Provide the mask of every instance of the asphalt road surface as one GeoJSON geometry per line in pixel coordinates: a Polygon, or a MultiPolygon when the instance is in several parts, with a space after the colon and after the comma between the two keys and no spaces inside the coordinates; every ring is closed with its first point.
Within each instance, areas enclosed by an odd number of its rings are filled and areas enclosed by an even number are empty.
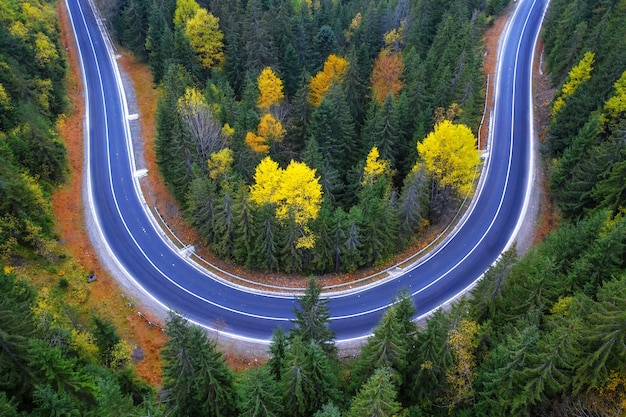
{"type": "MultiPolygon", "coordinates": [[[[128,112],[112,50],[98,25],[98,21],[87,0],[66,0],[79,49],[85,89],[86,117],[86,167],[87,201],[106,251],[116,259],[118,272],[163,306],[176,310],[193,322],[212,329],[219,327],[220,333],[238,339],[267,343],[278,324],[288,329],[296,303],[292,295],[253,292],[212,277],[179,253],[156,226],[147,209],[139,188],[128,124],[128,112]]],[[[496,99],[489,143],[480,185],[468,212],[447,239],[420,261],[400,271],[390,280],[351,291],[328,295],[331,314],[331,327],[336,332],[338,344],[358,340],[370,334],[394,296],[402,289],[409,289],[420,316],[440,307],[470,288],[513,242],[521,226],[531,190],[533,158],[532,67],[534,50],[548,0],[518,0],[515,11],[505,31],[498,61],[496,99]]]]}

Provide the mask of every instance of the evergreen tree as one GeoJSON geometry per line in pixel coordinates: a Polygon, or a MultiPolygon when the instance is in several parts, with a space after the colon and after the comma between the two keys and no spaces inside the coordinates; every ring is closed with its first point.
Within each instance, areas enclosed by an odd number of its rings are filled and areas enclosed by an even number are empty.
{"type": "Polygon", "coordinates": [[[158,164],[166,182],[171,188],[176,199],[180,202],[184,201],[188,185],[191,179],[191,164],[187,150],[182,121],[177,115],[178,98],[182,96],[187,87],[193,85],[190,75],[182,66],[172,65],[167,70],[163,82],[163,94],[157,106],[156,117],[156,155],[158,164]]]}
{"type": "Polygon", "coordinates": [[[396,169],[397,165],[396,162],[398,155],[405,153],[407,149],[405,145],[399,141],[401,138],[399,128],[398,116],[396,110],[395,100],[392,95],[388,95],[384,102],[379,107],[376,101],[372,101],[369,114],[364,127],[365,136],[364,143],[366,149],[370,149],[375,146],[378,148],[381,158],[391,161],[391,166],[396,169]]]}
{"type": "Polygon", "coordinates": [[[290,415],[298,417],[311,415],[317,411],[325,404],[338,398],[337,381],[330,359],[320,346],[312,340],[307,343],[302,340],[299,334],[293,334],[290,340],[289,348],[286,359],[286,368],[283,374],[282,379],[284,402],[287,411],[290,415]]]}
{"type": "Polygon", "coordinates": [[[269,205],[265,205],[255,211],[255,228],[254,235],[256,239],[253,245],[254,250],[251,255],[251,261],[252,265],[266,272],[271,272],[279,270],[279,225],[274,214],[273,208],[269,205]]]}
{"type": "Polygon", "coordinates": [[[196,229],[202,238],[211,243],[215,241],[217,237],[214,228],[218,197],[216,186],[213,180],[200,174],[191,182],[187,198],[187,213],[190,222],[196,229]]]}
{"type": "Polygon", "coordinates": [[[291,335],[300,337],[304,343],[312,342],[320,346],[325,353],[331,358],[335,358],[337,351],[334,342],[335,334],[329,327],[330,312],[328,306],[328,300],[321,297],[321,287],[315,277],[309,278],[308,286],[305,292],[302,296],[297,298],[300,308],[295,310],[295,319],[293,319],[294,328],[291,331],[291,335]]]}
{"type": "Polygon", "coordinates": [[[403,384],[403,374],[405,374],[408,360],[407,355],[407,351],[409,339],[406,334],[402,333],[402,327],[398,317],[398,310],[392,305],[384,314],[381,320],[374,331],[373,336],[369,337],[360,354],[354,362],[351,377],[351,381],[352,391],[355,392],[372,376],[377,369],[385,367],[390,372],[392,381],[397,389],[403,384]]]}
{"type": "Polygon", "coordinates": [[[213,225],[215,241],[212,247],[220,257],[232,259],[235,251],[235,242],[237,225],[235,220],[236,210],[233,192],[229,187],[225,187],[215,207],[213,217],[213,225]]]}
{"type": "Polygon", "coordinates": [[[349,417],[367,417],[371,416],[384,417],[391,417],[400,412],[401,406],[396,400],[397,393],[392,380],[391,371],[384,367],[378,369],[362,387],[354,398],[347,415],[349,417]]]}
{"type": "Polygon", "coordinates": [[[414,237],[416,233],[420,231],[427,219],[427,212],[429,205],[429,185],[428,176],[423,166],[418,163],[405,178],[404,183],[397,206],[400,231],[405,240],[409,240],[414,237]]]}
{"type": "Polygon", "coordinates": [[[452,362],[452,355],[446,343],[447,335],[449,327],[449,318],[442,310],[437,310],[427,321],[427,327],[417,335],[416,347],[412,351],[412,357],[411,359],[413,379],[413,391],[416,402],[425,400],[430,402],[439,397],[443,397],[446,390],[445,371],[452,362]]]}
{"type": "Polygon", "coordinates": [[[36,335],[36,325],[33,317],[32,308],[36,295],[33,289],[22,281],[18,281],[13,275],[5,274],[3,267],[0,271],[0,321],[2,325],[0,329],[0,373],[4,376],[0,381],[0,392],[8,394],[8,400],[15,399],[21,401],[32,392],[34,375],[27,365],[28,357],[27,352],[29,339],[36,335]]]}
{"type": "Polygon", "coordinates": [[[597,293],[597,302],[591,302],[588,315],[584,319],[588,325],[581,329],[581,341],[585,355],[581,355],[579,359],[574,365],[575,372],[574,383],[575,389],[579,392],[585,389],[599,387],[607,380],[611,372],[616,372],[624,368],[626,355],[626,331],[624,318],[626,314],[626,276],[622,274],[604,285],[597,293]]]}
{"type": "Polygon", "coordinates": [[[366,79],[362,78],[359,66],[359,62],[356,49],[352,47],[347,57],[349,64],[348,68],[344,76],[343,87],[350,112],[355,123],[356,132],[360,132],[365,116],[365,111],[367,88],[366,79]]]}
{"type": "Polygon", "coordinates": [[[497,416],[520,415],[528,415],[529,410],[526,404],[514,403],[513,398],[523,391],[523,381],[520,374],[528,367],[531,355],[535,354],[539,331],[537,325],[526,320],[521,320],[508,332],[503,340],[491,349],[491,355],[487,358],[477,379],[477,383],[479,395],[475,406],[479,415],[493,415],[497,416]]]}
{"type": "Polygon", "coordinates": [[[243,411],[238,415],[241,417],[277,417],[281,415],[283,407],[280,398],[279,387],[276,380],[272,376],[267,366],[262,366],[249,370],[244,376],[240,386],[241,395],[240,409],[243,411]]]}
{"type": "Polygon", "coordinates": [[[164,345],[162,350],[164,382],[163,386],[173,404],[173,414],[177,416],[201,415],[208,416],[235,416],[236,410],[233,373],[227,366],[214,341],[210,340],[205,332],[198,327],[190,326],[186,319],[174,313],[170,313],[166,325],[166,329],[169,339],[164,345]]]}
{"type": "Polygon", "coordinates": [[[272,356],[268,361],[269,372],[277,382],[281,380],[283,371],[285,367],[285,362],[286,352],[288,348],[288,340],[287,335],[280,326],[275,328],[273,332],[271,342],[269,346],[269,352],[272,356]]]}
{"type": "Polygon", "coordinates": [[[243,183],[240,183],[235,194],[233,212],[235,227],[235,232],[233,256],[236,261],[245,264],[250,264],[250,255],[253,250],[253,244],[256,239],[255,234],[255,221],[254,206],[249,197],[248,186],[243,183]]]}
{"type": "Polygon", "coordinates": [[[302,65],[300,64],[300,60],[295,48],[291,42],[285,47],[281,63],[281,71],[283,75],[286,96],[290,98],[294,97],[298,90],[299,83],[301,79],[302,65]]]}
{"type": "Polygon", "coordinates": [[[278,61],[276,57],[276,51],[273,38],[268,28],[270,27],[265,18],[265,14],[262,9],[261,1],[257,0],[250,0],[247,5],[246,16],[246,22],[244,28],[244,40],[243,45],[246,53],[245,62],[245,66],[247,73],[256,76],[264,67],[275,67],[278,61]]]}

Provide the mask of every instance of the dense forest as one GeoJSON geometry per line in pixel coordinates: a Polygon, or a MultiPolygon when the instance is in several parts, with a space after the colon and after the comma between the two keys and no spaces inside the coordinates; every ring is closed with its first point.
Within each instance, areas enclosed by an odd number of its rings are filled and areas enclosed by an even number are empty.
{"type": "MultiPolygon", "coordinates": [[[[65,153],[53,126],[65,106],[64,77],[66,66],[52,2],[11,0],[0,2],[0,122],[1,152],[0,177],[0,348],[0,416],[16,416],[328,416],[622,416],[626,410],[626,149],[626,2],[617,0],[552,0],[544,28],[545,62],[556,90],[548,133],[542,144],[555,202],[562,215],[559,227],[523,257],[508,252],[466,299],[434,314],[419,328],[411,319],[418,308],[401,292],[355,359],[340,359],[328,321],[330,315],[315,278],[299,301],[291,331],[276,330],[269,347],[270,360],[260,366],[236,373],[228,368],[214,341],[179,315],[171,314],[164,329],[169,339],[162,349],[163,383],[158,392],[135,377],[131,349],[105,317],[75,312],[74,305],[54,302],[56,296],[71,291],[77,284],[61,276],[53,286],[38,291],[13,273],[14,263],[38,263],[51,270],[56,262],[49,246],[54,237],[48,195],[66,176],[65,153]]],[[[222,97],[231,80],[223,71],[210,70],[199,89],[203,65],[190,66],[170,56],[175,61],[163,75],[161,88],[167,96],[167,76],[190,83],[169,85],[182,93],[169,104],[184,107],[199,99],[214,115],[223,113],[225,104],[209,98],[222,97]]],[[[237,150],[224,147],[205,161],[207,178],[231,175],[250,200],[263,198],[262,176],[247,179],[237,170],[237,150]]],[[[233,111],[248,102],[251,132],[260,137],[259,80],[265,65],[255,77],[242,74],[241,97],[232,86],[233,111]]],[[[288,148],[286,138],[268,153],[273,159],[255,156],[269,178],[280,172],[311,179],[309,162],[279,158],[288,148]]],[[[388,169],[402,172],[397,160],[385,157],[381,146],[363,150],[361,181],[388,169]]],[[[424,119],[423,137],[463,126],[442,120],[435,129],[436,115],[424,119]]],[[[281,223],[281,215],[306,216],[308,212],[289,212],[286,199],[273,202],[271,222],[281,223]]],[[[385,186],[402,194],[407,179],[390,175],[385,186]]],[[[467,117],[466,107],[459,116],[452,105],[440,103],[447,120],[467,117]]],[[[313,113],[333,94],[346,95],[341,84],[327,91],[313,113]]],[[[223,199],[225,182],[202,185],[223,199]]],[[[266,79],[281,78],[288,98],[286,76],[276,68],[266,79]]],[[[215,14],[238,3],[204,5],[215,14]]],[[[234,120],[229,134],[233,144],[240,121],[234,120]]],[[[340,200],[320,204],[336,204],[335,210],[351,211],[340,200]]],[[[428,21],[428,14],[414,14],[414,23],[428,21]]],[[[373,98],[362,119],[365,124],[374,105],[373,98]]],[[[403,80],[397,101],[409,84],[407,75],[403,80]]],[[[147,45],[128,35],[127,44],[147,45]]],[[[269,1],[261,10],[277,12],[269,1]]],[[[131,12],[125,8],[120,18],[131,19],[131,12]]],[[[409,7],[435,7],[419,1],[409,7]]],[[[192,175],[205,168],[191,164],[192,175]]],[[[223,69],[227,68],[229,52],[225,49],[223,69]]],[[[342,16],[337,13],[325,17],[331,21],[342,16]]],[[[407,40],[402,53],[412,46],[407,40]]]]}
{"type": "Polygon", "coordinates": [[[475,136],[482,111],[485,81],[482,69],[482,33],[495,14],[507,5],[508,1],[447,0],[443,1],[302,1],[280,0],[264,1],[124,0],[112,14],[116,37],[137,55],[147,61],[162,92],[157,119],[157,154],[162,174],[194,227],[217,255],[233,262],[266,272],[306,273],[349,272],[358,268],[380,264],[415,241],[428,225],[437,224],[457,210],[459,201],[471,192],[479,160],[475,136]]]}
{"type": "Polygon", "coordinates": [[[45,2],[8,0],[0,3],[0,256],[9,257],[21,247],[37,251],[43,255],[48,251],[46,242],[53,236],[53,218],[49,205],[49,195],[53,188],[64,180],[67,169],[65,148],[55,131],[55,123],[65,106],[65,82],[66,64],[64,52],[59,44],[55,10],[45,2]]]}

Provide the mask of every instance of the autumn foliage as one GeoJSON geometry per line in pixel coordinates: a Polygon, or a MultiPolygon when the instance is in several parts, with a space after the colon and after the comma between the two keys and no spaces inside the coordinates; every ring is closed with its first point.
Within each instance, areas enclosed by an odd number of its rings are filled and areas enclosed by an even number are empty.
{"type": "Polygon", "coordinates": [[[480,164],[480,159],[473,133],[467,126],[460,124],[454,124],[447,119],[435,126],[434,130],[421,142],[417,144],[418,152],[424,161],[425,167],[434,177],[442,187],[450,187],[457,191],[460,195],[464,195],[472,191],[475,172],[476,167],[480,164]]]}
{"type": "Polygon", "coordinates": [[[346,72],[348,67],[348,62],[347,60],[336,55],[330,55],[325,62],[323,70],[319,72],[311,79],[309,89],[309,101],[311,105],[318,106],[321,102],[324,96],[330,89],[334,82],[341,82],[343,76],[346,72]]]}
{"type": "Polygon", "coordinates": [[[401,78],[404,68],[401,54],[389,50],[383,49],[379,54],[375,61],[371,79],[373,95],[379,103],[383,102],[390,93],[395,97],[398,95],[402,87],[402,83],[401,78]]]}
{"type": "Polygon", "coordinates": [[[254,151],[257,153],[268,153],[272,144],[282,141],[283,137],[285,136],[286,132],[280,121],[275,118],[272,114],[267,113],[262,116],[257,129],[257,135],[253,132],[247,132],[245,139],[246,144],[254,151]]]}
{"type": "Polygon", "coordinates": [[[568,75],[569,77],[568,81],[565,83],[561,89],[561,93],[554,102],[552,110],[552,118],[556,117],[557,113],[565,106],[565,99],[573,94],[579,86],[590,78],[595,56],[593,52],[587,52],[576,66],[572,68],[568,75]]]}
{"type": "Polygon", "coordinates": [[[317,218],[321,206],[322,196],[322,191],[319,178],[315,176],[315,171],[302,162],[291,161],[286,169],[281,169],[278,164],[268,156],[259,163],[256,169],[254,178],[255,182],[250,188],[250,199],[258,205],[271,204],[276,206],[276,217],[283,220],[292,215],[296,223],[303,225],[310,220],[317,218]]]}
{"type": "Polygon", "coordinates": [[[284,98],[283,85],[281,80],[270,67],[265,67],[258,77],[257,82],[259,91],[259,95],[257,104],[260,109],[269,109],[269,107],[277,103],[284,98]]]}

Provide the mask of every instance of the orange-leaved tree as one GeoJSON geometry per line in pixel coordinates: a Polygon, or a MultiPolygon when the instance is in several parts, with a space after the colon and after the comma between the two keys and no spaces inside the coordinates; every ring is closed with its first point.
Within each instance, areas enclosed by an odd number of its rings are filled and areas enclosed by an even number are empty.
{"type": "Polygon", "coordinates": [[[281,142],[287,132],[279,120],[275,118],[272,114],[266,113],[261,118],[258,125],[256,135],[253,131],[246,134],[245,141],[248,146],[257,153],[265,153],[269,152],[270,148],[273,144],[281,142]]]}
{"type": "Polygon", "coordinates": [[[316,107],[320,104],[324,96],[330,89],[334,82],[341,82],[343,76],[346,72],[349,64],[347,60],[334,54],[330,54],[324,64],[324,69],[311,78],[309,89],[309,103],[316,107]]]}
{"type": "Polygon", "coordinates": [[[471,130],[463,124],[454,124],[448,120],[444,120],[436,125],[433,132],[429,133],[423,141],[417,144],[417,150],[427,170],[432,174],[434,179],[443,187],[450,187],[460,195],[465,195],[473,190],[473,181],[476,167],[480,164],[480,158],[475,139],[471,130]]]}
{"type": "Polygon", "coordinates": [[[372,90],[374,96],[379,103],[384,102],[388,95],[392,94],[394,97],[398,95],[403,85],[401,79],[404,69],[401,53],[392,51],[389,49],[382,49],[374,63],[371,78],[372,90]]]}
{"type": "Polygon", "coordinates": [[[257,79],[257,83],[259,94],[257,104],[260,109],[266,110],[284,98],[283,85],[282,81],[274,72],[271,67],[267,67],[262,70],[257,79]]]}

